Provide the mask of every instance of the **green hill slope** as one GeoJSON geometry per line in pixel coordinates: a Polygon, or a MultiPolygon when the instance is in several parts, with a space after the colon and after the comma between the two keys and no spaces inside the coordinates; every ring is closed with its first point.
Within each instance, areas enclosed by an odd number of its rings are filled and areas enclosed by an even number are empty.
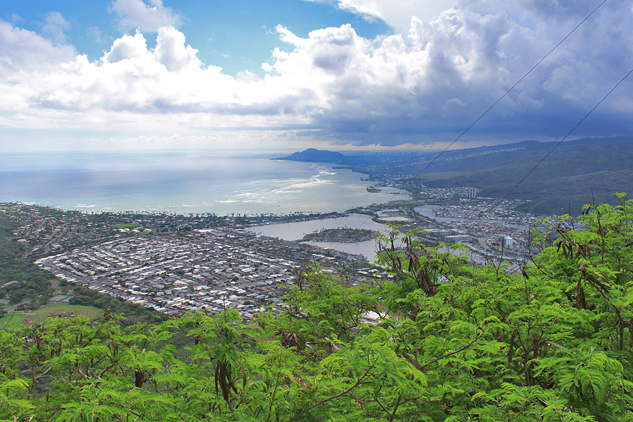
{"type": "Polygon", "coordinates": [[[630,164],[633,160],[633,138],[612,138],[575,141],[561,145],[538,166],[534,168],[556,144],[541,144],[528,151],[501,153],[493,160],[486,156],[433,165],[429,173],[421,175],[419,179],[425,184],[432,187],[475,186],[482,189],[480,196],[500,198],[508,194],[530,171],[534,170],[522,183],[508,195],[508,199],[532,199],[532,203],[526,206],[525,210],[541,214],[562,213],[571,210],[571,214],[577,214],[585,203],[592,201],[592,194],[597,202],[617,204],[619,200],[611,195],[615,192],[633,192],[633,171],[630,164]]]}
{"type": "Polygon", "coordinates": [[[349,155],[326,151],[308,150],[283,158],[288,160],[342,164],[358,172],[370,174],[374,180],[381,180],[387,176],[404,177],[416,175],[425,169],[416,181],[431,187],[476,187],[482,189],[479,196],[503,197],[545,158],[521,185],[509,195],[510,199],[526,199],[534,201],[524,209],[542,214],[567,212],[571,208],[572,214],[579,213],[581,205],[592,200],[592,192],[596,201],[616,204],[618,200],[611,196],[616,191],[633,192],[633,174],[630,170],[633,159],[633,137],[622,136],[610,138],[589,138],[564,142],[551,153],[557,142],[524,141],[520,143],[447,151],[437,158],[439,153],[380,153],[349,155]]]}

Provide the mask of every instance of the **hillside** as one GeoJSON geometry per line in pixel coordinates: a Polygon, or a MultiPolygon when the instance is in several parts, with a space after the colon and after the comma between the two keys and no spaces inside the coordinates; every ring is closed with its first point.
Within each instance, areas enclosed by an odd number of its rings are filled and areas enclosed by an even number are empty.
{"type": "MultiPolygon", "coordinates": [[[[633,191],[633,173],[629,164],[633,158],[633,138],[627,137],[605,139],[583,139],[562,144],[538,166],[534,172],[509,195],[509,199],[523,198],[534,201],[523,209],[538,214],[561,214],[569,211],[573,214],[579,213],[582,205],[592,201],[592,195],[596,202],[619,203],[616,197],[612,196],[613,192],[626,192],[633,191]]],[[[420,176],[420,180],[425,184],[432,187],[473,186],[483,189],[478,195],[490,197],[503,197],[523,179],[534,167],[554,147],[555,143],[520,143],[524,150],[495,154],[494,161],[489,155],[454,161],[452,164],[443,162],[432,165],[428,172],[420,176]]]]}
{"type": "Polygon", "coordinates": [[[340,163],[344,163],[347,157],[342,154],[338,152],[334,152],[325,150],[319,150],[311,148],[300,152],[296,152],[286,157],[274,158],[274,160],[286,160],[290,161],[313,162],[340,163]]]}
{"type": "MultiPolygon", "coordinates": [[[[527,199],[533,201],[522,210],[542,215],[567,213],[578,214],[583,204],[593,201],[617,204],[617,198],[612,196],[613,192],[633,192],[633,173],[629,164],[633,159],[633,137],[617,137],[613,138],[588,138],[563,143],[547,157],[525,181],[510,193],[508,199],[527,199]]],[[[408,186],[414,188],[420,184],[431,187],[476,187],[480,189],[479,196],[500,198],[508,194],[557,144],[553,142],[524,141],[519,143],[450,151],[443,154],[408,186]]],[[[419,174],[438,154],[398,154],[390,153],[347,156],[336,155],[336,160],[327,162],[346,164],[355,171],[369,174],[373,180],[382,180],[385,176],[407,178],[419,174]]]]}

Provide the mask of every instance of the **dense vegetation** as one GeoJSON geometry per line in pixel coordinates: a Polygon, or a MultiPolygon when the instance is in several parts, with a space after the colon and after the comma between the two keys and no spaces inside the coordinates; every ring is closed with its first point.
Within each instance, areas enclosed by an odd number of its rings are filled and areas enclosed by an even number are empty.
{"type": "MultiPolygon", "coordinates": [[[[119,298],[113,297],[88,288],[83,286],[73,286],[73,296],[70,300],[70,305],[87,305],[96,307],[102,309],[109,309],[111,313],[119,315],[124,322],[129,325],[138,322],[154,322],[167,320],[167,316],[151,308],[147,308],[140,305],[125,301],[119,298]]],[[[69,285],[70,283],[62,280],[59,285],[69,285]]]]}
{"type": "Polygon", "coordinates": [[[361,242],[370,240],[374,238],[377,232],[367,229],[349,228],[346,227],[342,228],[321,229],[304,235],[302,240],[305,241],[330,242],[361,242]]]}
{"type": "Polygon", "coordinates": [[[314,269],[297,272],[295,282],[286,298],[287,310],[281,313],[264,312],[250,325],[243,324],[235,310],[212,316],[196,313],[155,325],[124,326],[108,311],[101,322],[93,325],[86,319],[55,319],[39,327],[26,326],[16,331],[0,331],[0,420],[108,421],[189,421],[193,420],[240,421],[467,421],[633,421],[633,200],[616,205],[587,205],[578,221],[565,217],[544,222],[552,229],[536,237],[542,251],[518,274],[506,274],[503,263],[476,267],[461,258],[418,243],[414,234],[406,235],[403,248],[397,248],[396,234],[380,239],[381,261],[393,275],[370,286],[348,286],[314,269]]]}
{"type": "Polygon", "coordinates": [[[17,226],[10,222],[4,215],[0,214],[0,286],[13,281],[20,281],[19,285],[15,283],[7,287],[0,287],[0,298],[6,295],[9,296],[11,303],[18,303],[25,300],[34,300],[45,304],[49,298],[54,295],[54,291],[50,289],[51,285],[50,281],[53,277],[49,274],[41,270],[29,260],[23,257],[28,250],[28,246],[18,244],[10,232],[17,226]]]}

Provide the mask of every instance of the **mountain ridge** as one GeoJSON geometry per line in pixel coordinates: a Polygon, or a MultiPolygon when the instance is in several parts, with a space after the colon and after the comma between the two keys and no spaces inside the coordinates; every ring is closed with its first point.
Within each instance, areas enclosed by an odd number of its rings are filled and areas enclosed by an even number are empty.
{"type": "Polygon", "coordinates": [[[541,214],[579,213],[583,205],[594,200],[614,205],[620,202],[613,196],[614,192],[633,192],[633,172],[628,171],[633,160],[633,136],[620,136],[607,138],[582,138],[562,143],[527,140],[515,143],[447,151],[441,154],[428,152],[374,153],[351,155],[311,149],[280,158],[294,161],[321,162],[345,166],[356,172],[368,174],[373,181],[387,180],[394,177],[409,181],[408,188],[420,190],[424,187],[441,188],[467,186],[481,188],[480,195],[499,198],[506,196],[510,199],[528,199],[533,202],[525,206],[525,210],[541,214]]]}

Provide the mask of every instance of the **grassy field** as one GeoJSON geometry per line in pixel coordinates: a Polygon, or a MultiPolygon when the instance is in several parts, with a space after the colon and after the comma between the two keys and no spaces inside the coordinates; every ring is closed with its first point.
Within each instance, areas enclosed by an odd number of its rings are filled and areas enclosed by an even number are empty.
{"type": "Polygon", "coordinates": [[[131,223],[127,224],[119,224],[112,227],[119,229],[128,228],[134,228],[139,226],[139,224],[137,223],[131,223]]]}
{"type": "Polygon", "coordinates": [[[51,317],[51,313],[61,314],[62,311],[66,311],[68,315],[72,312],[76,315],[86,315],[91,319],[99,317],[103,314],[103,310],[92,306],[88,306],[64,304],[49,304],[31,312],[21,312],[9,313],[0,319],[0,328],[6,327],[13,327],[18,326],[26,321],[33,323],[43,322],[47,318],[51,317]]]}

